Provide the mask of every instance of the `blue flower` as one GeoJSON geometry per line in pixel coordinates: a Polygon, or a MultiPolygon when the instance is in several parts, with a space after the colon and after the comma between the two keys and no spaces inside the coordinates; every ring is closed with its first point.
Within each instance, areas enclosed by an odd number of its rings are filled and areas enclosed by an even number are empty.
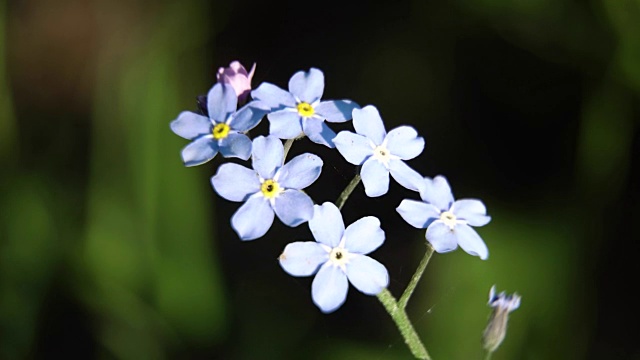
{"type": "Polygon", "coordinates": [[[323,162],[318,156],[307,153],[299,155],[283,166],[284,152],[281,140],[272,136],[267,137],[259,136],[253,140],[252,159],[253,170],[236,164],[226,163],[220,166],[216,174],[211,180],[213,188],[222,197],[228,200],[238,202],[245,202],[232,217],[231,222],[233,228],[242,240],[251,240],[256,239],[264,235],[272,225],[275,213],[284,224],[293,227],[297,226],[309,220],[313,215],[313,200],[301,190],[313,183],[320,175],[323,162]]]}
{"type": "Polygon", "coordinates": [[[193,141],[182,150],[182,158],[186,166],[193,166],[202,164],[214,158],[218,151],[225,157],[234,157],[247,160],[251,153],[251,140],[243,133],[255,127],[268,111],[258,102],[249,103],[236,112],[238,98],[232,86],[227,84],[218,83],[211,88],[207,96],[207,103],[208,117],[188,111],[181,112],[177,119],[170,123],[171,131],[184,138],[193,141]]]}
{"type": "Polygon", "coordinates": [[[320,206],[315,204],[313,217],[308,223],[316,242],[296,242],[288,244],[279,258],[280,264],[287,273],[294,276],[310,276],[317,273],[312,284],[312,298],[314,302],[323,312],[328,313],[336,310],[345,302],[348,290],[348,282],[367,295],[376,295],[388,286],[389,280],[388,272],[382,264],[366,255],[381,246],[385,239],[385,233],[380,227],[380,222],[376,217],[370,216],[364,217],[351,224],[345,229],[343,220],[340,212],[334,204],[327,202],[320,206]]]}
{"type": "Polygon", "coordinates": [[[487,247],[481,238],[471,226],[483,226],[490,222],[491,217],[487,215],[485,206],[480,200],[472,199],[463,199],[455,201],[447,180],[442,176],[437,176],[433,179],[425,178],[419,190],[420,196],[423,201],[403,200],[397,210],[404,220],[416,228],[427,228],[426,239],[433,247],[436,252],[443,253],[455,250],[458,245],[469,254],[477,256],[484,260],[488,258],[488,251],[487,247]]]}
{"type": "Polygon", "coordinates": [[[270,134],[283,139],[293,139],[304,133],[313,142],[333,148],[334,146],[331,140],[335,137],[335,133],[327,125],[324,120],[335,123],[344,122],[351,119],[353,109],[358,108],[357,104],[349,100],[320,101],[324,90],[324,74],[318,69],[312,68],[307,72],[299,71],[292,76],[289,82],[289,92],[269,83],[263,83],[251,93],[253,98],[262,101],[272,108],[272,112],[267,115],[270,122],[270,134]]]}
{"type": "Polygon", "coordinates": [[[493,310],[483,334],[482,340],[483,346],[490,353],[494,352],[500,345],[506,336],[509,313],[517,309],[520,305],[521,297],[516,293],[508,296],[505,292],[495,295],[495,285],[490,289],[489,300],[489,306],[493,308],[493,310]]]}
{"type": "Polygon", "coordinates": [[[371,197],[381,196],[388,192],[389,182],[389,173],[401,185],[411,190],[418,191],[418,186],[422,181],[422,176],[402,161],[415,158],[423,151],[425,143],[423,138],[418,136],[414,128],[407,126],[401,126],[392,130],[387,134],[383,122],[377,109],[370,105],[360,109],[354,109],[353,114],[353,124],[357,134],[347,131],[341,131],[333,141],[339,151],[347,161],[355,165],[362,165],[361,174],[366,194],[371,197]]]}

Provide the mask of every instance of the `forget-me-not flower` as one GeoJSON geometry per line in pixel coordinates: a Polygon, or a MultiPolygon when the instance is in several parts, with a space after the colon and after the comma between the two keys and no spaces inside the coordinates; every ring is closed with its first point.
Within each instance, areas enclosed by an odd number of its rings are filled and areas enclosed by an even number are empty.
{"type": "Polygon", "coordinates": [[[389,173],[401,185],[411,190],[418,191],[418,185],[422,180],[422,176],[405,164],[403,160],[413,159],[423,151],[425,143],[424,139],[418,135],[414,128],[407,126],[401,126],[392,130],[387,134],[383,122],[377,109],[370,105],[360,109],[353,110],[353,124],[357,134],[347,131],[341,131],[333,141],[339,151],[347,161],[355,165],[362,165],[361,172],[362,181],[364,185],[366,194],[371,197],[381,196],[388,192],[389,182],[389,173]]]}
{"type": "Polygon", "coordinates": [[[381,246],[385,239],[385,233],[380,227],[380,222],[376,217],[370,216],[364,217],[351,224],[345,229],[343,220],[340,212],[334,204],[326,202],[321,206],[315,204],[313,217],[308,223],[316,242],[296,242],[288,244],[279,258],[280,264],[285,271],[294,276],[309,276],[316,274],[312,284],[312,298],[314,302],[323,312],[328,313],[336,310],[345,302],[348,290],[348,282],[367,295],[376,295],[388,286],[389,280],[388,272],[382,264],[366,255],[381,246]]]}
{"type": "Polygon", "coordinates": [[[494,352],[500,345],[503,341],[507,332],[508,314],[517,309],[520,305],[521,297],[516,293],[508,295],[504,292],[497,294],[495,293],[495,284],[490,290],[488,305],[493,308],[493,310],[482,338],[483,347],[489,352],[494,352]]]}
{"type": "Polygon", "coordinates": [[[455,201],[449,185],[445,177],[439,175],[432,179],[425,178],[419,190],[422,201],[410,200],[406,199],[402,201],[397,210],[404,220],[416,228],[427,228],[425,236],[427,241],[431,244],[436,252],[443,253],[453,251],[459,246],[468,253],[479,257],[484,260],[488,258],[488,249],[483,240],[471,226],[483,226],[490,222],[491,217],[487,215],[485,205],[478,199],[463,199],[455,201]]]}
{"type": "Polygon", "coordinates": [[[359,107],[355,102],[348,100],[342,100],[320,101],[324,91],[324,75],[319,69],[311,68],[308,72],[300,71],[294,74],[289,81],[289,91],[284,90],[270,83],[263,83],[251,93],[252,97],[265,103],[271,107],[272,111],[267,117],[270,122],[270,134],[283,139],[293,139],[304,133],[313,142],[333,148],[334,146],[331,140],[335,137],[334,133],[323,120],[335,123],[344,122],[351,119],[353,109],[359,107]]]}
{"type": "Polygon", "coordinates": [[[217,83],[208,91],[207,102],[208,117],[188,111],[181,112],[177,119],[170,123],[171,131],[184,138],[193,141],[182,150],[182,158],[186,166],[193,166],[202,164],[212,159],[219,152],[225,157],[234,157],[247,160],[251,153],[251,140],[243,133],[255,127],[267,112],[258,102],[249,103],[236,112],[237,106],[237,97],[232,85],[217,83]]]}
{"type": "Polygon", "coordinates": [[[297,156],[283,166],[284,151],[282,143],[279,138],[272,136],[265,137],[259,136],[253,140],[252,159],[253,170],[237,164],[227,163],[220,166],[216,174],[211,180],[213,187],[220,196],[228,200],[238,202],[245,202],[232,217],[231,222],[233,228],[242,240],[251,240],[256,239],[264,235],[272,225],[275,213],[284,224],[293,227],[297,226],[309,220],[313,215],[313,200],[301,190],[309,186],[319,177],[323,163],[319,157],[308,152],[297,156]]]}
{"type": "Polygon", "coordinates": [[[218,82],[225,83],[231,85],[235,91],[239,102],[243,103],[251,92],[251,81],[256,69],[256,64],[254,63],[249,73],[239,61],[232,61],[228,68],[220,67],[216,76],[218,82]]]}

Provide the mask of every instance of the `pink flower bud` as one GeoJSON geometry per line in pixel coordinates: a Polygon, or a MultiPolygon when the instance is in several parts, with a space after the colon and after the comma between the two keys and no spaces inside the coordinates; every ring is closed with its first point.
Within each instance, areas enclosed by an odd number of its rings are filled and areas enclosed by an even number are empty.
{"type": "Polygon", "coordinates": [[[234,89],[240,103],[244,102],[251,91],[251,81],[255,71],[256,66],[255,62],[248,74],[244,66],[237,61],[231,62],[229,67],[225,68],[221,67],[218,69],[217,78],[218,82],[225,83],[231,85],[234,89]]]}

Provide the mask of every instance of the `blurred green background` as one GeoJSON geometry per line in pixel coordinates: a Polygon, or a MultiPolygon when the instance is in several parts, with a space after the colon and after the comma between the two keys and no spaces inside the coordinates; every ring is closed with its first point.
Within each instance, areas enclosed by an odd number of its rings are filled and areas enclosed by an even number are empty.
{"type": "MultiPolygon", "coordinates": [[[[410,355],[394,325],[377,300],[351,289],[345,306],[325,316],[310,301],[311,278],[293,278],[280,269],[276,258],[287,243],[312,238],[304,225],[292,230],[276,222],[264,239],[241,243],[228,222],[238,205],[219,198],[208,184],[222,158],[197,168],[184,168],[178,155],[187,142],[172,133],[167,125],[184,109],[195,110],[195,97],[213,85],[217,68],[235,60],[258,64],[253,86],[267,80],[284,88],[293,72],[314,66],[326,72],[325,98],[348,98],[378,107],[389,129],[404,123],[415,126],[428,142],[424,154],[408,163],[426,176],[447,175],[457,198],[483,198],[494,221],[478,230],[491,251],[486,262],[460,251],[435,255],[407,310],[434,359],[481,359],[480,338],[490,311],[486,304],[490,286],[522,294],[522,307],[511,315],[508,337],[493,359],[640,359],[638,314],[631,291],[637,283],[640,209],[638,198],[640,150],[640,0],[507,0],[399,1],[365,5],[345,2],[232,2],[196,0],[166,1],[0,0],[0,359],[67,357],[117,359],[410,359],[410,355]]],[[[388,238],[373,255],[390,269],[392,292],[399,297],[424,251],[424,234],[403,222],[394,210],[401,200],[418,196],[393,183],[388,196],[368,199],[360,186],[345,207],[346,224],[368,214],[380,217],[388,238]]],[[[335,200],[355,171],[338,154],[305,141],[296,142],[292,152],[312,151],[325,159],[322,177],[307,190],[316,203],[335,200]]],[[[255,133],[267,131],[266,120],[255,133]]]]}

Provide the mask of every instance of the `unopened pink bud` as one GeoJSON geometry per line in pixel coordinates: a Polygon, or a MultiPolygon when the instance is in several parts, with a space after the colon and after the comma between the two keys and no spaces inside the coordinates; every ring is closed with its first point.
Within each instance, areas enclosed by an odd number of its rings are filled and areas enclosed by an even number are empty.
{"type": "Polygon", "coordinates": [[[241,63],[233,60],[227,68],[220,67],[218,70],[217,77],[218,82],[225,83],[231,85],[234,89],[238,98],[239,102],[244,102],[251,91],[251,81],[257,65],[254,63],[249,73],[241,63]]]}

